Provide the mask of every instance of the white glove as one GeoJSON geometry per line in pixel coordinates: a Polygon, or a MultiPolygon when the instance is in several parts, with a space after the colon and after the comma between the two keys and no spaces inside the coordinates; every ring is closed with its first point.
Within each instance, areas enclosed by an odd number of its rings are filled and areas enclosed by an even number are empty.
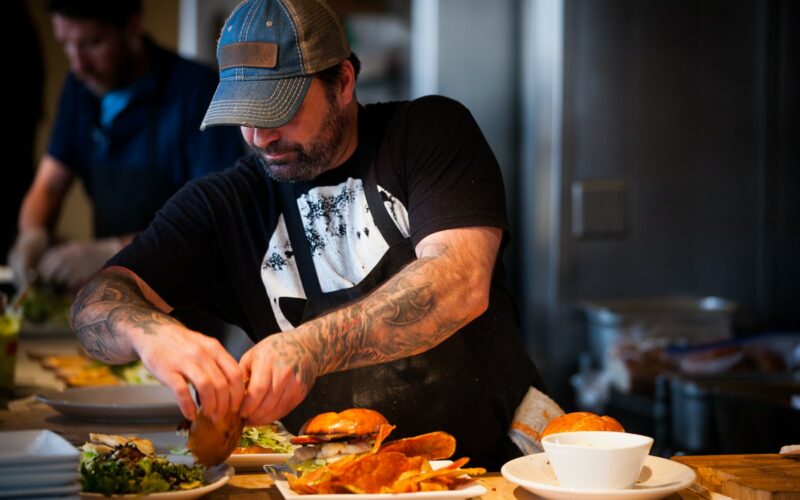
{"type": "Polygon", "coordinates": [[[94,273],[101,269],[105,262],[117,253],[124,246],[117,237],[83,242],[73,241],[54,246],[46,251],[40,260],[38,268],[40,278],[45,282],[64,285],[73,290],[77,289],[86,283],[94,273]]]}
{"type": "Polygon", "coordinates": [[[18,236],[8,256],[8,262],[14,274],[15,282],[19,289],[24,289],[27,285],[31,274],[30,271],[35,268],[39,260],[49,245],[49,239],[47,231],[41,227],[35,227],[22,230],[18,236]]]}

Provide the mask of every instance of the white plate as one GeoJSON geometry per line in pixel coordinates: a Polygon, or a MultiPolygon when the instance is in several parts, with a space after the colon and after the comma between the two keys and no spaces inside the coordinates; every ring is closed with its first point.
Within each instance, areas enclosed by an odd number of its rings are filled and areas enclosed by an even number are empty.
{"type": "Polygon", "coordinates": [[[54,432],[47,430],[26,430],[24,431],[12,431],[0,432],[0,466],[8,466],[15,467],[26,464],[49,464],[55,462],[72,462],[77,470],[79,453],[69,442],[54,432]]]}
{"type": "Polygon", "coordinates": [[[29,464],[21,465],[13,464],[6,466],[0,464],[0,483],[3,477],[26,474],[32,472],[39,474],[51,473],[56,474],[60,473],[77,471],[79,461],[76,459],[62,462],[42,463],[37,463],[33,466],[29,464]]]}
{"type": "Polygon", "coordinates": [[[159,385],[120,385],[112,386],[68,388],[61,392],[38,395],[37,399],[47,404],[64,415],[90,420],[115,421],[121,420],[127,423],[140,422],[177,422],[183,418],[179,408],[171,392],[167,387],[159,385]]]}
{"type": "Polygon", "coordinates": [[[224,462],[239,470],[262,470],[262,465],[274,465],[286,462],[293,455],[287,454],[271,453],[273,454],[233,454],[224,462]]]}
{"type": "MultiPolygon", "coordinates": [[[[283,463],[291,457],[291,454],[273,453],[265,454],[232,454],[225,462],[239,471],[252,470],[261,470],[263,465],[273,465],[283,463]]],[[[185,447],[188,439],[186,434],[175,432],[155,432],[153,433],[142,433],[136,434],[142,438],[149,439],[153,444],[157,454],[170,454],[173,450],[185,447]]]]}
{"type": "Polygon", "coordinates": [[[234,474],[233,468],[226,464],[221,464],[216,466],[208,468],[204,474],[204,478],[209,484],[199,488],[187,490],[139,495],[134,494],[105,496],[99,493],[91,493],[81,492],[81,498],[113,498],[136,499],[146,498],[151,500],[164,499],[168,500],[191,499],[200,497],[224,486],[234,474]]]}
{"type": "Polygon", "coordinates": [[[30,487],[63,486],[73,483],[78,479],[78,472],[77,467],[73,467],[73,470],[65,472],[38,472],[35,467],[30,467],[29,471],[23,474],[9,475],[0,475],[0,493],[7,489],[30,487]]]}
{"type": "Polygon", "coordinates": [[[609,500],[624,498],[628,499],[645,500],[662,498],[691,485],[695,479],[695,472],[690,468],[677,462],[654,456],[648,456],[638,480],[633,489],[595,490],[584,490],[561,487],[558,482],[548,462],[546,453],[537,453],[512,460],[501,467],[501,473],[506,479],[543,498],[568,500],[573,499],[609,500]]]}
{"type": "MultiPolygon", "coordinates": [[[[298,500],[306,499],[321,500],[352,500],[356,498],[360,500],[432,500],[455,499],[464,499],[481,496],[487,493],[486,488],[476,482],[470,483],[459,489],[443,491],[432,491],[408,493],[380,494],[300,494],[290,489],[287,480],[278,480],[274,482],[285,500],[293,499],[298,500]]],[[[453,462],[449,460],[431,461],[432,468],[437,469],[453,462]]]]}
{"type": "Polygon", "coordinates": [[[27,487],[12,489],[6,489],[0,490],[0,498],[12,498],[41,497],[60,496],[64,495],[77,494],[80,489],[80,485],[76,482],[71,484],[59,486],[27,487]]]}

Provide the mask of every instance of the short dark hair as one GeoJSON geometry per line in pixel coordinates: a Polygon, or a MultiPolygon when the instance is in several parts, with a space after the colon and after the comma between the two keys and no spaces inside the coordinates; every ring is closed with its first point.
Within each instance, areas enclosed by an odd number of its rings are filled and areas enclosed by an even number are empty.
{"type": "MultiPolygon", "coordinates": [[[[342,62],[336,65],[321,71],[314,74],[314,76],[320,79],[327,89],[331,89],[338,85],[340,81],[342,69],[342,62]]],[[[347,60],[353,65],[356,81],[360,71],[361,62],[354,52],[351,52],[347,60]]]]}
{"type": "Polygon", "coordinates": [[[68,18],[79,19],[89,19],[96,20],[119,26],[125,25],[133,15],[142,13],[142,0],[49,0],[47,7],[50,14],[58,14],[68,18]]]}

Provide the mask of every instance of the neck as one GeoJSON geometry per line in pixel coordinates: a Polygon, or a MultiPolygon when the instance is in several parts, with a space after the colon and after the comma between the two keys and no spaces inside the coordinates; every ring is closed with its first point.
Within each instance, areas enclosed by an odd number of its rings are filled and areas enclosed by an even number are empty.
{"type": "Polygon", "coordinates": [[[348,129],[346,133],[346,139],[337,158],[332,168],[335,168],[341,165],[351,157],[355,151],[358,145],[358,105],[354,98],[348,109],[349,121],[348,129]]]}

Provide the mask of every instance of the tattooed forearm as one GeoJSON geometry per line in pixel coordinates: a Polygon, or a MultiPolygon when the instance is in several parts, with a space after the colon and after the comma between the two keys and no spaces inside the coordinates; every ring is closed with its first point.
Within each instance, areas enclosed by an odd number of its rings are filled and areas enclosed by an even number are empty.
{"type": "Polygon", "coordinates": [[[461,277],[460,272],[437,261],[440,257],[436,255],[417,259],[365,299],[328,314],[304,325],[295,335],[287,335],[285,346],[290,348],[286,353],[297,353],[297,361],[305,360],[305,366],[301,362],[296,365],[300,379],[312,383],[316,375],[395,360],[423,352],[439,344],[475,317],[475,311],[470,306],[460,307],[466,295],[462,289],[469,283],[461,277]],[[312,353],[311,358],[302,356],[303,353],[312,353]]]}
{"type": "Polygon", "coordinates": [[[405,326],[414,324],[424,318],[434,305],[434,297],[432,289],[432,284],[428,281],[417,283],[413,280],[403,277],[388,290],[383,290],[377,293],[385,299],[385,310],[381,316],[386,323],[391,326],[405,326]]]}
{"type": "Polygon", "coordinates": [[[123,274],[114,272],[103,272],[98,275],[80,291],[71,308],[71,319],[72,325],[84,347],[96,358],[112,363],[124,362],[136,359],[136,354],[122,332],[127,329],[139,329],[146,334],[155,334],[159,325],[178,323],[175,319],[160,311],[146,298],[133,278],[123,274]]]}

